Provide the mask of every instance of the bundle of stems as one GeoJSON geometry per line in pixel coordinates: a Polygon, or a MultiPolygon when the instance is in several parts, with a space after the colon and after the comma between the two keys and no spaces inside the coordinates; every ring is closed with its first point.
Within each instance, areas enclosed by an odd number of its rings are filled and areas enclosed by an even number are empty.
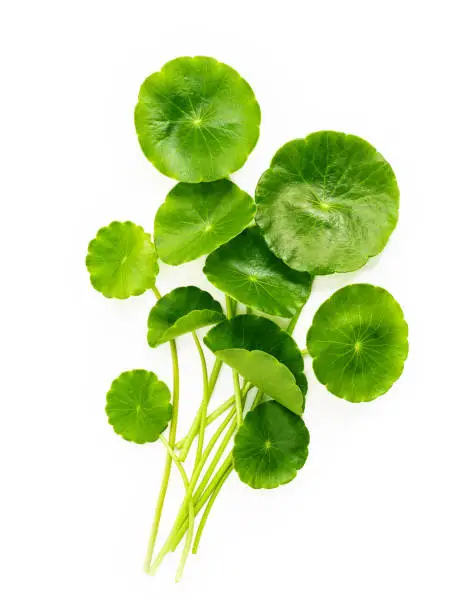
{"type": "MultiPolygon", "coordinates": [[[[210,413],[208,411],[210,402],[222,369],[222,362],[216,357],[210,376],[202,345],[196,333],[192,333],[201,364],[203,394],[200,406],[188,432],[183,439],[176,441],[178,423],[180,378],[177,346],[174,340],[169,343],[172,363],[173,384],[172,405],[172,416],[167,439],[163,434],[160,438],[167,451],[163,475],[156,506],[143,569],[150,575],[154,575],[166,555],[175,551],[185,537],[185,541],[176,575],[176,581],[180,580],[190,552],[196,553],[211,510],[222,487],[233,470],[231,442],[237,429],[242,422],[245,411],[254,407],[263,400],[263,394],[259,389],[253,399],[249,393],[253,386],[249,382],[241,381],[237,372],[232,370],[233,386],[233,395],[210,413]],[[157,541],[162,512],[170,479],[172,464],[176,466],[183,482],[185,493],[174,523],[162,547],[154,558],[155,545],[157,541]],[[195,442],[196,448],[191,476],[187,475],[184,464],[195,442]],[[220,421],[214,432],[206,443],[206,428],[216,421],[220,421]],[[202,515],[197,525],[197,519],[202,510],[202,515]]],[[[226,301],[227,318],[231,318],[236,314],[238,306],[236,302],[227,296],[226,301]]],[[[287,331],[291,334],[298,319],[299,313],[290,323],[287,331]]],[[[161,296],[155,286],[153,290],[158,300],[161,296]]]]}

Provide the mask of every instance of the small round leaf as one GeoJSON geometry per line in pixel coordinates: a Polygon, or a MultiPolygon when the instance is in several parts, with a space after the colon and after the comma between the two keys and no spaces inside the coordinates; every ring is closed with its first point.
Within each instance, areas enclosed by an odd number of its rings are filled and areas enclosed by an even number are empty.
{"type": "Polygon", "coordinates": [[[265,318],[253,315],[240,315],[230,320],[225,321],[210,330],[204,339],[205,344],[223,361],[239,372],[247,380],[296,414],[302,414],[304,407],[304,399],[307,389],[307,382],[304,372],[304,361],[300,351],[291,336],[282,330],[273,322],[265,318]]]}
{"type": "Polygon", "coordinates": [[[165,262],[171,265],[178,265],[195,259],[209,253],[241,232],[251,221],[255,213],[255,205],[250,195],[240,189],[228,179],[213,182],[196,184],[180,183],[171,190],[157,212],[155,219],[155,241],[159,257],[165,262]]]}
{"type": "Polygon", "coordinates": [[[368,259],[382,251],[398,221],[399,192],[395,176],[389,164],[369,143],[355,136],[337,132],[324,131],[314,133],[305,138],[289,142],[276,153],[268,170],[262,176],[256,189],[257,221],[271,250],[290,267],[316,275],[352,271],[364,265],[368,259]]]}
{"type": "Polygon", "coordinates": [[[236,433],[233,454],[234,466],[241,480],[253,488],[257,489],[262,488],[271,489],[290,482],[304,465],[308,455],[309,433],[301,417],[293,414],[275,401],[269,401],[258,405],[253,411],[248,412],[242,424],[236,433]]]}
{"type": "Polygon", "coordinates": [[[210,281],[218,288],[240,302],[266,313],[282,317],[293,317],[309,298],[313,278],[306,272],[299,272],[290,268],[269,250],[257,227],[247,229],[228,243],[223,245],[207,257],[204,271],[210,281]]]}
{"type": "Polygon", "coordinates": [[[131,222],[121,222],[115,221],[108,226],[100,229],[95,238],[89,243],[86,264],[93,287],[107,298],[125,299],[131,296],[139,295],[143,293],[154,285],[158,271],[157,257],[155,248],[150,239],[150,235],[144,232],[143,228],[131,222]]]}
{"type": "Polygon", "coordinates": [[[357,284],[347,286],[334,293],[317,311],[307,337],[307,348],[313,359],[313,369],[319,381],[325,385],[331,393],[352,402],[370,401],[387,392],[393,384],[401,375],[408,352],[408,329],[401,307],[386,290],[367,284],[357,284]]]}
{"type": "Polygon", "coordinates": [[[208,293],[194,286],[177,288],[159,299],[150,312],[148,320],[148,343],[152,348],[170,340],[199,328],[218,323],[225,319],[221,305],[208,293]]]}
{"type": "Polygon", "coordinates": [[[122,373],[112,384],[107,396],[106,412],[110,423],[117,434],[121,435],[125,439],[139,444],[156,441],[166,428],[172,416],[172,408],[170,404],[170,393],[166,384],[158,380],[157,376],[151,372],[139,369],[122,373]]]}
{"type": "Polygon", "coordinates": [[[186,182],[195,183],[223,178],[242,167],[259,138],[260,110],[252,90],[246,81],[232,68],[209,57],[181,57],[166,63],[160,71],[149,76],[141,86],[138,103],[135,110],[135,123],[140,145],[145,155],[160,172],[172,178],[186,182]]]}

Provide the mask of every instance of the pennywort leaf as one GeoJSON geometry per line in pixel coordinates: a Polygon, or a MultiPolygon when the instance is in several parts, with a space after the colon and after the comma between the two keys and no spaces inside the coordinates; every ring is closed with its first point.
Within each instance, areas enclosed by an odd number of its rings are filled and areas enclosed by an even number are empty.
{"type": "Polygon", "coordinates": [[[148,342],[150,346],[154,347],[197,329],[217,323],[225,319],[221,305],[208,293],[194,286],[188,286],[175,289],[158,300],[155,306],[151,309],[148,320],[148,342]]]}
{"type": "Polygon", "coordinates": [[[301,417],[294,414],[275,401],[269,401],[256,406],[254,410],[248,412],[241,426],[236,433],[233,452],[234,466],[241,480],[253,488],[257,489],[262,488],[271,489],[290,482],[304,465],[308,455],[309,433],[301,417]]]}
{"type": "Polygon", "coordinates": [[[307,389],[307,382],[304,372],[304,361],[294,340],[273,322],[260,316],[250,315],[240,315],[221,323],[210,330],[204,339],[205,344],[223,361],[239,372],[247,380],[296,414],[302,414],[304,407],[304,399],[307,389]]]}
{"type": "Polygon", "coordinates": [[[150,239],[150,235],[144,232],[143,228],[129,221],[123,223],[116,221],[107,226],[100,229],[95,238],[89,244],[86,265],[90,275],[90,279],[94,288],[108,298],[124,299],[141,294],[154,285],[158,271],[157,257],[155,248],[150,239]]]}
{"type": "Polygon", "coordinates": [[[254,227],[245,230],[238,236],[209,255],[206,261],[204,272],[209,280],[218,288],[240,302],[265,313],[282,317],[293,317],[309,298],[313,278],[306,272],[299,272],[290,268],[269,250],[258,228],[254,227]]]}
{"type": "Polygon", "coordinates": [[[139,369],[122,373],[118,378],[114,380],[107,394],[106,412],[110,423],[115,431],[125,439],[139,444],[156,441],[167,426],[172,416],[172,408],[170,404],[170,393],[166,384],[160,381],[154,373],[139,369]]]}
{"type": "Polygon", "coordinates": [[[168,194],[165,201],[157,212],[155,220],[155,241],[159,256],[165,262],[171,265],[178,265],[195,259],[209,253],[241,232],[251,221],[255,213],[255,206],[252,198],[228,179],[224,179],[210,183],[193,184],[179,183],[168,194]]]}
{"type": "Polygon", "coordinates": [[[399,192],[395,176],[388,162],[370,144],[358,137],[337,132],[324,131],[314,133],[305,138],[289,142],[276,153],[268,170],[262,175],[256,190],[257,215],[256,220],[271,250],[290,267],[316,275],[355,270],[365,264],[369,257],[376,255],[384,248],[397,222],[399,203],[399,192]]]}
{"type": "Polygon", "coordinates": [[[145,155],[160,172],[172,178],[191,183],[216,180],[227,176],[242,167],[259,138],[260,109],[250,86],[234,69],[209,57],[181,57],[166,63],[160,71],[149,76],[141,86],[138,103],[135,110],[135,123],[140,145],[145,155]]]}
{"type": "Polygon", "coordinates": [[[307,348],[313,359],[313,369],[319,381],[325,385],[331,393],[352,402],[370,401],[387,392],[393,384],[401,375],[408,352],[408,329],[401,307],[386,290],[367,284],[357,284],[344,287],[333,294],[317,311],[307,337],[307,348]]]}

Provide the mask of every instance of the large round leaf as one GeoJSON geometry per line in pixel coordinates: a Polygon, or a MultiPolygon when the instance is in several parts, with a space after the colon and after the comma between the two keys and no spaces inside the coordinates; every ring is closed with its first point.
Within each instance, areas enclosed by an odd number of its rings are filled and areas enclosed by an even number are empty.
{"type": "Polygon", "coordinates": [[[248,412],[236,435],[233,452],[234,466],[241,480],[253,488],[257,489],[261,488],[270,489],[289,482],[296,476],[298,470],[302,468],[306,461],[308,455],[309,433],[301,417],[293,414],[275,401],[270,401],[258,405],[254,410],[248,412]]]}
{"type": "Polygon", "coordinates": [[[260,110],[252,90],[246,81],[232,68],[209,57],[181,57],[167,63],[160,71],[149,76],[141,86],[138,103],[135,110],[135,123],[140,145],[145,155],[162,173],[177,180],[194,183],[219,179],[241,168],[258,140],[260,120],[260,110]]]}
{"type": "Polygon", "coordinates": [[[333,294],[317,311],[307,337],[308,350],[313,359],[313,367],[318,380],[325,385],[331,393],[352,402],[370,401],[385,393],[401,375],[408,352],[407,327],[401,307],[387,291],[381,288],[366,284],[357,284],[347,286],[333,294]]]}
{"type": "Polygon", "coordinates": [[[312,278],[307,272],[299,272],[291,269],[271,252],[267,246],[257,227],[247,229],[238,236],[228,243],[222,246],[208,256],[204,271],[210,281],[218,288],[240,302],[266,313],[283,317],[293,317],[308,299],[311,290],[312,278]]]}
{"type": "Polygon", "coordinates": [[[92,285],[106,297],[124,299],[135,295],[139,295],[154,285],[158,271],[157,255],[149,234],[145,233],[143,228],[129,221],[123,223],[116,221],[107,226],[100,229],[95,238],[89,244],[86,263],[92,285]]]}
{"type": "Polygon", "coordinates": [[[224,179],[215,182],[198,184],[180,183],[170,191],[155,217],[155,241],[159,257],[168,264],[176,265],[192,260],[209,253],[241,232],[251,221],[255,213],[255,206],[252,198],[229,180],[224,179]]]}
{"type": "Polygon", "coordinates": [[[223,361],[239,372],[247,380],[296,414],[301,414],[304,408],[304,399],[307,389],[307,382],[304,372],[304,362],[300,351],[291,336],[282,330],[273,322],[265,318],[253,315],[240,315],[232,319],[225,321],[210,330],[204,339],[205,344],[223,361]]]}
{"type": "Polygon", "coordinates": [[[262,175],[256,190],[257,215],[255,219],[272,251],[292,268],[309,272],[314,275],[355,270],[365,264],[369,257],[378,254],[385,246],[397,222],[399,202],[399,192],[395,176],[389,164],[370,144],[358,137],[337,132],[324,131],[311,134],[307,138],[290,141],[276,153],[268,170],[262,175]]]}
{"type": "Polygon", "coordinates": [[[177,288],[159,299],[150,312],[148,320],[148,342],[151,347],[155,347],[162,343],[166,342],[196,329],[220,322],[225,319],[221,305],[208,293],[194,286],[177,288]]]}
{"type": "Polygon", "coordinates": [[[166,428],[172,416],[172,408],[170,404],[170,393],[166,384],[158,380],[154,373],[144,370],[132,370],[121,374],[118,378],[114,380],[107,394],[106,412],[110,423],[117,434],[121,435],[124,439],[141,444],[155,441],[166,428]]]}

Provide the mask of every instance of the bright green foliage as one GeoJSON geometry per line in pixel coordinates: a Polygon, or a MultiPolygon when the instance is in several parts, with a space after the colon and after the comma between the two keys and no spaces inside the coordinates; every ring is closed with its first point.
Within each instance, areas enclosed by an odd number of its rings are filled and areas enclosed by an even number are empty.
{"type": "Polygon", "coordinates": [[[204,272],[210,281],[218,288],[240,302],[266,313],[283,317],[293,317],[309,298],[313,278],[306,272],[299,272],[290,268],[269,250],[257,227],[247,229],[234,239],[219,248],[207,257],[204,272]]]}
{"type": "Polygon", "coordinates": [[[250,86],[234,69],[209,57],[181,57],[166,63],[160,71],[149,76],[141,86],[138,103],[135,110],[135,123],[140,145],[145,155],[163,174],[181,181],[195,183],[219,179],[227,176],[241,167],[254,147],[259,137],[260,109],[250,86]]]}
{"type": "Polygon", "coordinates": [[[108,298],[117,298],[122,299],[141,294],[154,285],[158,271],[157,255],[149,234],[145,233],[143,229],[129,221],[123,223],[116,221],[107,226],[100,229],[97,234],[95,239],[89,243],[86,265],[90,275],[90,279],[94,288],[108,298]]]}
{"type": "MultiPolygon", "coordinates": [[[[291,481],[308,458],[309,433],[302,419],[308,385],[304,371],[304,358],[309,352],[317,379],[337,396],[352,402],[369,401],[386,392],[401,374],[408,351],[407,326],[400,306],[386,290],[366,284],[350,285],[338,291],[318,309],[307,337],[307,349],[300,350],[291,337],[303,306],[309,298],[314,276],[356,270],[384,248],[398,220],[399,190],[390,164],[367,142],[355,136],[325,130],[287,143],[278,151],[257,185],[255,199],[232,183],[229,175],[243,165],[259,137],[260,110],[251,88],[232,68],[209,57],[180,57],[147,78],[141,87],[134,117],[138,138],[145,156],[164,174],[180,181],[169,192],[154,218],[154,245],[149,235],[131,222],[115,222],[100,230],[89,246],[87,264],[93,286],[107,297],[126,298],[151,288],[158,299],[148,317],[148,343],[152,348],[168,341],[172,366],[173,394],[151,371],[135,370],[119,375],[107,395],[106,415],[117,434],[139,444],[160,439],[167,454],[144,565],[146,573],[153,575],[166,555],[184,544],[176,580],[180,579],[188,554],[197,550],[209,513],[224,482],[235,468],[242,482],[255,489],[271,489],[291,481]],[[178,265],[208,255],[204,269],[209,281],[226,294],[226,317],[220,304],[208,293],[195,286],[180,287],[161,297],[156,284],[158,257],[168,265],[178,265]],[[188,433],[179,441],[179,405],[188,411],[194,401],[185,386],[190,361],[179,360],[176,338],[192,331],[203,381],[190,380],[192,387],[202,386],[202,399],[188,433]],[[156,550],[162,512],[173,465],[182,477],[185,493],[173,527],[160,549],[156,550]],[[233,395],[216,408],[210,406],[220,371],[225,364],[232,369],[233,395]],[[213,325],[203,341],[216,357],[212,370],[195,329],[213,325]],[[285,332],[267,316],[289,318],[285,332]],[[238,304],[245,304],[246,314],[237,316],[238,304]],[[188,460],[194,451],[194,464],[187,475],[188,460]],[[211,435],[205,428],[215,422],[211,435]]],[[[158,351],[150,359],[162,358],[158,351]]]]}
{"type": "Polygon", "coordinates": [[[147,442],[154,442],[166,428],[172,416],[172,409],[170,403],[170,393],[166,384],[158,380],[157,376],[151,372],[139,369],[122,373],[118,378],[114,380],[107,394],[106,410],[109,422],[117,434],[121,435],[124,439],[141,444],[147,442]]]}
{"type": "Polygon", "coordinates": [[[252,198],[229,180],[223,179],[216,182],[196,184],[179,183],[168,194],[165,201],[157,212],[155,220],[155,241],[159,256],[166,263],[176,265],[192,260],[209,253],[241,232],[252,220],[255,213],[255,206],[252,198]]]}
{"type": "Polygon", "coordinates": [[[365,264],[369,257],[376,255],[384,248],[397,222],[399,202],[399,192],[395,176],[389,164],[370,144],[358,137],[337,132],[324,131],[311,134],[304,139],[293,140],[282,147],[273,158],[270,169],[263,174],[256,189],[256,202],[258,206],[256,220],[271,250],[287,264],[296,270],[307,271],[314,275],[355,270],[365,264]]]}
{"type": "Polygon", "coordinates": [[[297,414],[302,414],[304,407],[304,399],[307,389],[307,382],[304,372],[304,361],[294,340],[273,322],[265,318],[253,315],[240,315],[232,319],[221,323],[209,331],[204,340],[205,344],[223,361],[239,372],[247,380],[297,414]]]}
{"type": "Polygon", "coordinates": [[[148,320],[148,342],[151,347],[155,347],[163,343],[202,327],[217,323],[225,319],[221,305],[208,293],[194,286],[179,287],[159,299],[150,312],[148,320]]]}
{"type": "Polygon", "coordinates": [[[262,488],[271,489],[290,482],[305,463],[308,455],[309,433],[301,417],[293,414],[275,401],[270,401],[258,405],[254,410],[248,412],[236,435],[233,453],[234,466],[243,482],[256,489],[262,488]]]}
{"type": "Polygon", "coordinates": [[[333,294],[317,311],[307,337],[308,350],[313,359],[313,366],[316,376],[333,394],[352,402],[370,401],[388,391],[392,385],[401,375],[408,352],[407,327],[401,307],[386,290],[367,284],[356,284],[344,287],[333,294]]]}

